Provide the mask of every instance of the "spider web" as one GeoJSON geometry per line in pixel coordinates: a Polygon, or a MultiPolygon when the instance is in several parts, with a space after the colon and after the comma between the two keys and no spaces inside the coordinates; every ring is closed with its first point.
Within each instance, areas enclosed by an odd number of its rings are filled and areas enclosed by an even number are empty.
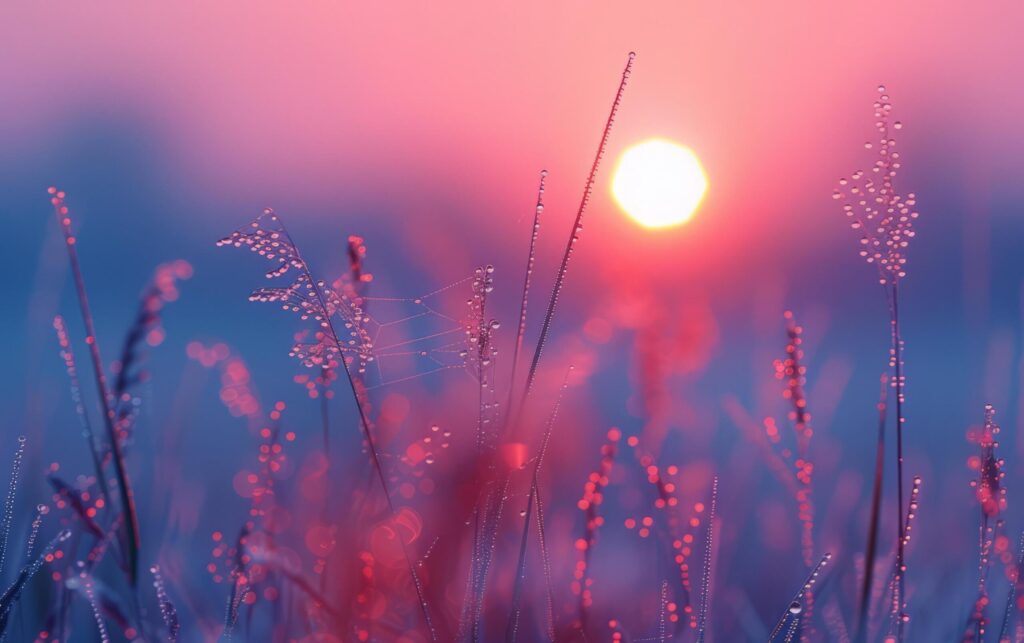
{"type": "Polygon", "coordinates": [[[463,320],[443,311],[442,296],[461,286],[468,286],[479,280],[481,271],[422,295],[411,297],[378,297],[362,295],[347,274],[331,283],[316,279],[280,219],[272,209],[266,209],[250,223],[217,242],[218,246],[245,247],[277,265],[265,273],[268,280],[279,280],[290,272],[297,273],[288,285],[258,288],[248,297],[252,301],[273,303],[316,323],[316,330],[300,332],[289,354],[309,368],[335,368],[343,358],[358,373],[365,389],[370,390],[412,380],[446,370],[461,369],[471,374],[476,373],[470,348],[479,320],[471,298],[468,317],[463,320]]]}
{"type": "Polygon", "coordinates": [[[474,277],[468,276],[438,289],[416,297],[363,297],[364,315],[363,324],[371,343],[369,365],[364,375],[365,386],[370,390],[413,380],[447,370],[465,370],[472,373],[468,359],[467,342],[467,328],[475,322],[464,318],[460,319],[444,311],[442,296],[461,287],[468,287],[474,277]],[[374,314],[366,314],[367,309],[374,309],[374,314]]]}

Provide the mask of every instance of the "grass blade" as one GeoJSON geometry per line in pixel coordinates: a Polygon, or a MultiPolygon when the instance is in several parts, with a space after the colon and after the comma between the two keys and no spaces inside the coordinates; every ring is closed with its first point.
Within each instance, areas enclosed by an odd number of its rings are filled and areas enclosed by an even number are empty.
{"type": "Polygon", "coordinates": [[[526,385],[520,407],[524,406],[527,398],[531,391],[535,380],[538,366],[547,338],[564,281],[569,262],[582,229],[583,217],[591,197],[596,176],[630,75],[635,57],[635,52],[630,52],[614,99],[589,173],[575,218],[555,280],[545,316],[526,380],[526,385]]]}
{"type": "Polygon", "coordinates": [[[71,231],[71,221],[68,208],[65,203],[65,193],[51,186],[49,191],[56,216],[63,232],[80,308],[87,335],[86,342],[89,346],[95,379],[113,459],[121,507],[126,516],[124,521],[125,537],[123,542],[129,582],[133,589],[137,583],[140,543],[138,519],[120,440],[115,427],[115,417],[97,339],[96,332],[76,249],[76,238],[71,231]]]}

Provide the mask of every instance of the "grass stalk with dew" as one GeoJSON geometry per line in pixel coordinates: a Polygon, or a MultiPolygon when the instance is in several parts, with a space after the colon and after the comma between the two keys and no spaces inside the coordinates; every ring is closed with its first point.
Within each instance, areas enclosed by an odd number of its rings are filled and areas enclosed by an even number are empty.
{"type": "Polygon", "coordinates": [[[30,525],[30,532],[25,547],[25,558],[29,561],[31,561],[44,517],[49,513],[50,509],[48,505],[44,504],[37,504],[35,515],[30,525]]]}
{"type": "Polygon", "coordinates": [[[659,643],[666,643],[668,640],[667,636],[666,617],[665,619],[668,601],[668,584],[667,580],[662,580],[659,596],[658,623],[658,637],[659,643]]]}
{"type": "MultiPolygon", "coordinates": [[[[783,449],[783,458],[790,466],[796,489],[797,516],[800,524],[800,540],[803,562],[808,569],[814,565],[814,524],[813,477],[814,465],[809,451],[813,432],[807,397],[805,392],[807,367],[804,362],[803,337],[803,327],[797,323],[792,312],[787,310],[783,315],[786,325],[786,335],[785,358],[774,360],[775,376],[784,383],[783,396],[791,406],[788,416],[794,432],[796,444],[796,460],[792,459],[792,450],[783,449]]],[[[812,624],[814,601],[813,594],[809,592],[804,599],[805,610],[802,620],[812,624]]],[[[779,440],[778,429],[770,437],[779,440]]],[[[767,428],[771,430],[773,425],[769,424],[767,428]]]]}
{"type": "Polygon", "coordinates": [[[472,297],[467,301],[470,311],[465,327],[467,343],[466,357],[470,372],[476,378],[477,404],[475,435],[476,468],[474,473],[475,487],[479,492],[475,506],[473,522],[474,529],[471,562],[472,581],[470,594],[466,597],[470,606],[470,634],[474,642],[480,640],[485,596],[504,495],[497,497],[494,454],[497,447],[494,417],[496,411],[494,379],[496,351],[494,344],[494,334],[499,328],[499,322],[488,318],[487,300],[493,289],[494,267],[489,265],[476,268],[472,284],[472,297]]]}
{"type": "MultiPolygon", "coordinates": [[[[515,643],[518,633],[523,585],[526,575],[526,562],[528,539],[534,502],[540,502],[539,477],[555,423],[557,419],[564,392],[568,386],[568,378],[574,367],[570,366],[557,395],[556,400],[546,424],[538,451],[534,461],[520,542],[512,600],[512,605],[505,636],[506,643],[515,643]]],[[[543,517],[538,513],[537,519],[539,532],[543,532],[543,517]]]]}
{"type": "MultiPolygon", "coordinates": [[[[292,268],[300,273],[290,286],[257,289],[249,298],[255,301],[278,302],[288,309],[298,313],[302,319],[313,319],[328,335],[324,335],[324,341],[313,354],[297,352],[299,358],[321,364],[326,359],[336,359],[344,369],[359,416],[360,423],[374,469],[381,485],[390,515],[395,516],[396,510],[377,445],[372,433],[365,402],[345,351],[354,345],[352,361],[359,360],[358,371],[363,373],[370,348],[367,337],[361,326],[362,312],[345,293],[332,290],[325,282],[315,279],[308,265],[300,254],[283,223],[271,209],[267,209],[246,228],[240,229],[218,242],[219,246],[247,247],[271,261],[277,261],[278,266],[266,273],[268,279],[282,276],[292,268]],[[350,330],[348,340],[343,343],[334,323],[334,316],[339,315],[350,330]]],[[[436,642],[437,636],[422,583],[404,540],[399,538],[403,555],[414,585],[420,609],[431,640],[436,642]]]]}
{"type": "MultiPolygon", "coordinates": [[[[356,235],[349,235],[347,242],[347,253],[349,261],[349,270],[332,285],[335,290],[347,292],[354,303],[365,311],[367,304],[365,298],[372,275],[364,270],[364,262],[367,250],[363,238],[356,235]]],[[[316,393],[320,401],[319,405],[321,424],[321,434],[325,468],[324,477],[327,481],[331,482],[332,460],[330,434],[330,421],[329,402],[333,395],[332,384],[337,378],[337,360],[327,359],[320,366],[320,374],[310,395],[316,393]]],[[[321,508],[320,523],[327,524],[331,508],[330,504],[331,494],[325,493],[321,508]]],[[[323,568],[320,573],[320,592],[326,591],[327,585],[329,560],[324,559],[323,568]]],[[[359,395],[365,399],[366,395],[365,387],[360,380],[358,383],[359,395]]]]}
{"type": "Polygon", "coordinates": [[[14,607],[19,601],[26,586],[39,570],[57,546],[70,538],[71,530],[66,529],[59,532],[40,553],[36,558],[20,569],[14,581],[0,596],[0,640],[6,634],[10,616],[14,607]]]}
{"type": "Polygon", "coordinates": [[[704,643],[707,630],[707,620],[709,611],[712,582],[712,563],[714,551],[714,534],[718,492],[718,477],[713,478],[709,515],[707,520],[704,559],[701,584],[702,588],[700,607],[698,621],[698,630],[697,639],[698,643],[704,643]]]}
{"type": "Polygon", "coordinates": [[[0,524],[0,575],[3,572],[7,558],[8,545],[14,517],[14,512],[24,455],[26,440],[25,436],[18,436],[17,441],[17,447],[11,465],[8,489],[4,501],[2,517],[0,524]]]}
{"type": "Polygon", "coordinates": [[[115,376],[111,394],[115,408],[118,436],[122,443],[128,443],[136,409],[131,390],[147,378],[148,374],[141,370],[141,363],[145,356],[146,347],[154,347],[163,342],[165,332],[161,325],[161,312],[166,304],[177,299],[179,295],[177,281],[191,279],[193,269],[186,261],[178,260],[157,266],[152,278],[142,292],[136,313],[123,342],[119,360],[115,364],[115,376]]]}
{"type": "MultiPolygon", "coordinates": [[[[534,385],[540,359],[550,330],[558,299],[562,289],[570,260],[581,233],[584,214],[591,198],[594,184],[632,68],[635,54],[630,52],[594,157],[569,237],[554,282],[550,298],[527,375],[521,399],[516,410],[510,407],[505,410],[507,423],[513,418],[516,424],[510,424],[511,431],[518,432],[521,419],[534,385]]],[[[474,539],[471,575],[472,602],[475,606],[472,621],[472,641],[479,641],[480,629],[478,614],[482,608],[486,591],[486,573],[489,551],[480,542],[494,539],[496,527],[484,523],[481,531],[480,513],[474,515],[474,539]],[[480,556],[484,557],[483,572],[477,571],[480,556]]],[[[546,172],[542,172],[535,215],[520,312],[520,320],[513,360],[513,378],[515,373],[522,334],[525,330],[525,318],[540,215],[543,210],[542,199],[546,172]]],[[[496,500],[497,507],[488,513],[492,518],[492,522],[500,518],[506,494],[502,493],[496,500]]],[[[484,493],[484,504],[490,504],[493,492],[484,493]]],[[[510,383],[510,397],[515,386],[514,378],[510,383]]],[[[490,482],[485,482],[477,487],[490,488],[490,482]]]]}
{"type": "Polygon", "coordinates": [[[825,553],[811,570],[801,587],[795,595],[768,637],[768,643],[778,643],[780,636],[788,625],[789,629],[786,634],[785,641],[790,641],[802,620],[804,608],[803,598],[817,584],[819,576],[832,558],[832,553],[825,553]]]}
{"type": "Polygon", "coordinates": [[[625,89],[631,74],[635,56],[635,52],[630,52],[624,69],[593,161],[585,183],[584,188],[571,231],[556,275],[551,294],[528,372],[522,400],[520,407],[524,406],[533,388],[539,363],[543,352],[571,258],[583,228],[583,218],[591,198],[598,170],[606,148],[617,113],[624,95],[625,89]]]}
{"type": "MultiPolygon", "coordinates": [[[[897,500],[896,575],[894,606],[897,611],[896,639],[902,642],[907,616],[904,611],[905,591],[905,560],[903,454],[905,383],[903,352],[904,347],[900,323],[900,282],[906,275],[906,250],[915,234],[913,223],[918,217],[915,194],[909,193],[905,199],[895,189],[894,180],[901,166],[900,155],[891,131],[903,129],[901,121],[892,121],[892,103],[884,85],[880,85],[874,107],[878,137],[878,156],[869,172],[857,170],[848,178],[841,179],[832,197],[843,202],[842,210],[850,221],[851,227],[861,235],[859,255],[868,263],[875,265],[889,305],[891,343],[890,354],[896,421],[896,472],[897,500]]],[[[874,148],[875,143],[869,142],[864,145],[869,150],[874,148]]]]}
{"type": "Polygon", "coordinates": [[[511,413],[517,378],[516,378],[527,325],[527,315],[530,290],[536,258],[536,247],[541,226],[541,217],[544,211],[544,201],[545,185],[548,174],[547,170],[541,170],[540,175],[530,239],[520,302],[520,309],[512,357],[507,400],[505,408],[505,416],[506,430],[512,423],[511,413]]]}
{"type": "MultiPolygon", "coordinates": [[[[890,602],[887,636],[891,641],[896,639],[900,621],[906,622],[909,618],[907,614],[907,599],[905,598],[900,602],[896,583],[898,578],[896,565],[894,560],[892,570],[889,574],[888,587],[890,602]]],[[[915,476],[912,480],[912,485],[905,517],[903,519],[903,543],[905,552],[910,543],[913,524],[918,509],[922,480],[921,476],[915,476]]]]}
{"type": "Polygon", "coordinates": [[[806,380],[806,369],[802,344],[803,327],[797,324],[792,311],[785,311],[787,342],[785,348],[785,357],[774,362],[776,377],[784,383],[783,396],[792,407],[788,415],[795,433],[798,459],[792,463],[795,478],[798,484],[796,499],[798,507],[798,516],[801,526],[801,548],[805,565],[809,568],[813,565],[813,553],[814,507],[812,495],[813,464],[809,452],[812,434],[811,417],[805,392],[806,380]]]}
{"type": "Polygon", "coordinates": [[[584,514],[584,532],[582,537],[576,540],[575,546],[580,555],[576,565],[572,586],[573,592],[579,596],[577,612],[578,616],[573,628],[586,633],[592,601],[590,573],[590,560],[599,528],[603,522],[598,509],[602,501],[602,492],[609,482],[609,477],[617,453],[621,432],[617,427],[608,430],[606,443],[601,446],[599,466],[589,475],[584,487],[582,496],[577,505],[584,514]]]}
{"type": "Polygon", "coordinates": [[[76,239],[71,230],[71,220],[63,192],[52,186],[49,190],[54,211],[63,233],[83,322],[86,330],[86,342],[90,349],[93,371],[118,486],[120,504],[125,517],[123,522],[124,536],[122,543],[128,580],[133,589],[137,586],[139,558],[141,544],[138,518],[121,443],[117,429],[115,411],[98,344],[95,326],[77,253],[76,239]]]}
{"type": "Polygon", "coordinates": [[[1019,614],[1024,610],[1018,600],[1022,587],[1024,567],[1024,531],[1018,538],[1016,561],[1012,573],[1008,574],[1010,583],[1003,612],[1003,617],[998,640],[1001,643],[1024,639],[1024,621],[1018,617],[1013,639],[1010,635],[1011,624],[1015,610],[1019,614]]]}
{"type": "Polygon", "coordinates": [[[537,531],[538,547],[540,554],[542,569],[545,585],[545,603],[547,623],[546,633],[549,640],[554,641],[556,636],[555,631],[555,608],[550,554],[547,543],[544,512],[544,504],[540,493],[535,493],[534,500],[536,505],[535,520],[537,531]]]}
{"type": "Polygon", "coordinates": [[[81,493],[59,477],[52,473],[47,476],[56,497],[66,504],[80,521],[85,532],[94,536],[98,541],[102,541],[106,536],[104,530],[89,513],[81,493]]]}
{"type": "Polygon", "coordinates": [[[181,624],[176,607],[168,596],[164,580],[159,565],[154,565],[149,569],[153,577],[153,584],[158,602],[160,612],[166,628],[167,639],[168,643],[175,643],[177,642],[181,624]]]}
{"type": "Polygon", "coordinates": [[[85,409],[73,349],[65,321],[61,314],[54,317],[53,325],[57,335],[61,358],[64,360],[65,368],[70,384],[71,396],[84,438],[88,446],[95,473],[97,483],[101,496],[109,503],[110,493],[101,456],[88,414],[85,409]]]}
{"type": "Polygon", "coordinates": [[[984,422],[981,428],[969,436],[979,446],[979,456],[970,462],[978,474],[977,479],[970,481],[981,511],[978,532],[978,570],[977,593],[963,637],[964,641],[983,642],[990,621],[986,610],[990,601],[988,582],[994,555],[994,545],[1005,524],[1001,516],[1007,506],[1006,489],[1003,483],[1005,476],[1003,462],[996,454],[1000,427],[995,421],[995,408],[990,404],[985,406],[984,422]]]}

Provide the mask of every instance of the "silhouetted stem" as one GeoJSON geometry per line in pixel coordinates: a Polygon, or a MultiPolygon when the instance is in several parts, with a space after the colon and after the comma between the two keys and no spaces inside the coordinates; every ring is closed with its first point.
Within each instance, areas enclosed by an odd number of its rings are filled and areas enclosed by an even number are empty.
{"type": "MultiPolygon", "coordinates": [[[[895,608],[902,612],[905,593],[905,527],[903,519],[903,426],[905,419],[903,413],[903,387],[901,346],[902,342],[900,333],[899,316],[898,281],[894,281],[892,285],[891,313],[892,317],[892,336],[896,393],[896,410],[897,508],[897,526],[898,534],[896,560],[896,589],[898,596],[895,608]]],[[[904,629],[901,614],[897,614],[897,640],[902,642],[904,629]]]]}
{"type": "Polygon", "coordinates": [[[54,209],[64,235],[81,313],[87,334],[86,341],[89,347],[92,364],[106,429],[110,443],[118,486],[120,501],[126,516],[124,523],[126,534],[126,561],[128,569],[128,578],[133,589],[136,584],[140,544],[138,520],[120,441],[114,425],[114,411],[111,404],[93,319],[88,301],[84,279],[82,274],[76,249],[76,239],[71,233],[67,208],[64,204],[62,194],[52,189],[54,209]]]}
{"type": "Polygon", "coordinates": [[[857,629],[854,640],[859,643],[865,641],[867,637],[867,619],[870,603],[870,595],[877,548],[883,478],[884,446],[884,439],[886,419],[886,406],[888,379],[884,373],[881,378],[881,386],[880,399],[878,405],[879,416],[876,449],[875,468],[872,497],[871,512],[865,558],[865,568],[863,584],[861,591],[857,629]]]}

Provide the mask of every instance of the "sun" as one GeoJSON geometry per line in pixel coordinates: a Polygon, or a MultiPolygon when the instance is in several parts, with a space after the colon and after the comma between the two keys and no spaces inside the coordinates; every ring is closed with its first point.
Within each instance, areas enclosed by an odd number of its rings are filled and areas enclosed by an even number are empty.
{"type": "Polygon", "coordinates": [[[614,198],[627,215],[644,227],[661,228],[678,225],[689,220],[699,205],[707,190],[707,178],[699,159],[690,148],[668,140],[655,138],[640,142],[627,149],[620,157],[612,179],[611,190],[614,198]]]}

